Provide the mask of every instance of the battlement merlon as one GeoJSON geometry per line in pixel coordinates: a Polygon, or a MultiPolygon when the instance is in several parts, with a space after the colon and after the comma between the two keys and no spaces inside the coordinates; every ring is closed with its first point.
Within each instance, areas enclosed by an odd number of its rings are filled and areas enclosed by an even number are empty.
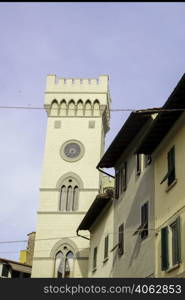
{"type": "Polygon", "coordinates": [[[99,79],[89,78],[82,78],[84,79],[78,78],[59,78],[55,75],[47,75],[46,86],[46,93],[53,93],[57,92],[64,93],[71,93],[69,92],[78,93],[108,93],[108,79],[109,81],[108,75],[101,75],[97,78],[99,79]]]}

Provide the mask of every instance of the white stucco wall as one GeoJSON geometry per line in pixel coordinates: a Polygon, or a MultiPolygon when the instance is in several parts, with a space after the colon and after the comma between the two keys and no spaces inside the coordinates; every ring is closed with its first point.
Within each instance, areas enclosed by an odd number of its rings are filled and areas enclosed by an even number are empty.
{"type": "Polygon", "coordinates": [[[137,144],[145,129],[143,129],[135,138],[130,145],[125,151],[119,161],[117,162],[117,166],[120,166],[126,159],[127,163],[127,189],[120,195],[119,199],[115,199],[114,204],[114,245],[118,244],[118,229],[121,224],[124,223],[124,254],[119,257],[118,254],[118,247],[114,252],[113,277],[154,277],[154,243],[155,235],[153,230],[154,226],[154,185],[153,162],[145,168],[143,163],[141,174],[138,176],[136,173],[136,158],[135,151],[137,144]],[[145,240],[141,240],[139,234],[133,235],[141,223],[141,206],[147,202],[149,203],[149,232],[148,236],[145,240]]]}
{"type": "Polygon", "coordinates": [[[185,217],[185,177],[184,166],[185,144],[185,113],[181,117],[172,128],[161,143],[156,150],[154,154],[155,158],[155,223],[156,237],[156,264],[155,273],[156,277],[185,277],[185,255],[183,250],[185,247],[184,227],[185,217]],[[179,267],[167,272],[161,270],[161,228],[171,224],[179,215],[181,219],[181,256],[182,262],[179,267]],[[161,184],[160,183],[166,174],[168,169],[167,164],[167,154],[173,145],[175,145],[175,162],[176,184],[170,189],[168,189],[167,181],[161,184]]]}

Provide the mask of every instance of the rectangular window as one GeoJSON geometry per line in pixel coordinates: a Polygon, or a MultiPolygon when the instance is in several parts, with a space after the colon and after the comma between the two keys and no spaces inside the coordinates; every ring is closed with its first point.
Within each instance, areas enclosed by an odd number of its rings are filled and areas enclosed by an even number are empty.
{"type": "Polygon", "coordinates": [[[104,243],[104,260],[108,258],[108,254],[109,242],[109,238],[108,234],[105,238],[104,243]]]}
{"type": "Polygon", "coordinates": [[[146,202],[141,208],[141,238],[142,240],[146,238],[148,235],[148,202],[146,202]]]}
{"type": "Polygon", "coordinates": [[[124,224],[121,224],[119,227],[118,242],[118,255],[121,256],[124,254],[124,224]]]}
{"type": "Polygon", "coordinates": [[[97,247],[94,248],[93,259],[93,270],[96,270],[97,266],[97,247]]]}
{"type": "Polygon", "coordinates": [[[8,277],[9,269],[9,268],[8,264],[3,264],[2,267],[2,276],[4,277],[8,277]]]}
{"type": "Polygon", "coordinates": [[[167,173],[164,177],[160,183],[161,184],[168,179],[168,186],[172,184],[174,182],[175,178],[175,146],[173,146],[168,153],[167,157],[168,163],[168,169],[167,173]]]}
{"type": "Polygon", "coordinates": [[[173,223],[161,229],[161,269],[163,270],[167,270],[175,265],[180,263],[181,261],[181,242],[180,223],[180,217],[178,217],[173,223]]]}
{"type": "Polygon", "coordinates": [[[136,174],[139,176],[141,172],[141,154],[138,154],[137,152],[136,157],[136,174]]]}

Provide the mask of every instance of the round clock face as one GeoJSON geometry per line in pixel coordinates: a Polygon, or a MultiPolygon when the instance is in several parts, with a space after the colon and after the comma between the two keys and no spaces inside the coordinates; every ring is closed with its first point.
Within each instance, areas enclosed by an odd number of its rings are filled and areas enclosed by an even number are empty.
{"type": "Polygon", "coordinates": [[[79,144],[72,142],[74,143],[68,143],[64,148],[64,152],[66,156],[70,158],[74,158],[78,157],[81,151],[81,149],[79,145],[79,144]]]}
{"type": "Polygon", "coordinates": [[[77,161],[77,160],[81,159],[84,153],[84,148],[83,144],[76,140],[70,140],[66,142],[62,145],[60,152],[61,157],[65,160],[71,162],[77,161]]]}

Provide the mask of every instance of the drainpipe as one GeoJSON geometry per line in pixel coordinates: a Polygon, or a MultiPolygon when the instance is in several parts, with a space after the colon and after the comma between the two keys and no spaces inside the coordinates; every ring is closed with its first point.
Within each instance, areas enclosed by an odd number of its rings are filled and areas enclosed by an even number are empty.
{"type": "Polygon", "coordinates": [[[115,176],[114,176],[110,174],[109,174],[101,169],[99,168],[101,167],[96,167],[97,170],[105,174],[106,175],[111,176],[109,177],[115,178],[115,176]]]}
{"type": "Polygon", "coordinates": [[[77,235],[78,236],[88,240],[90,240],[90,238],[83,236],[78,233],[80,229],[77,229],[76,233],[77,235]]]}

